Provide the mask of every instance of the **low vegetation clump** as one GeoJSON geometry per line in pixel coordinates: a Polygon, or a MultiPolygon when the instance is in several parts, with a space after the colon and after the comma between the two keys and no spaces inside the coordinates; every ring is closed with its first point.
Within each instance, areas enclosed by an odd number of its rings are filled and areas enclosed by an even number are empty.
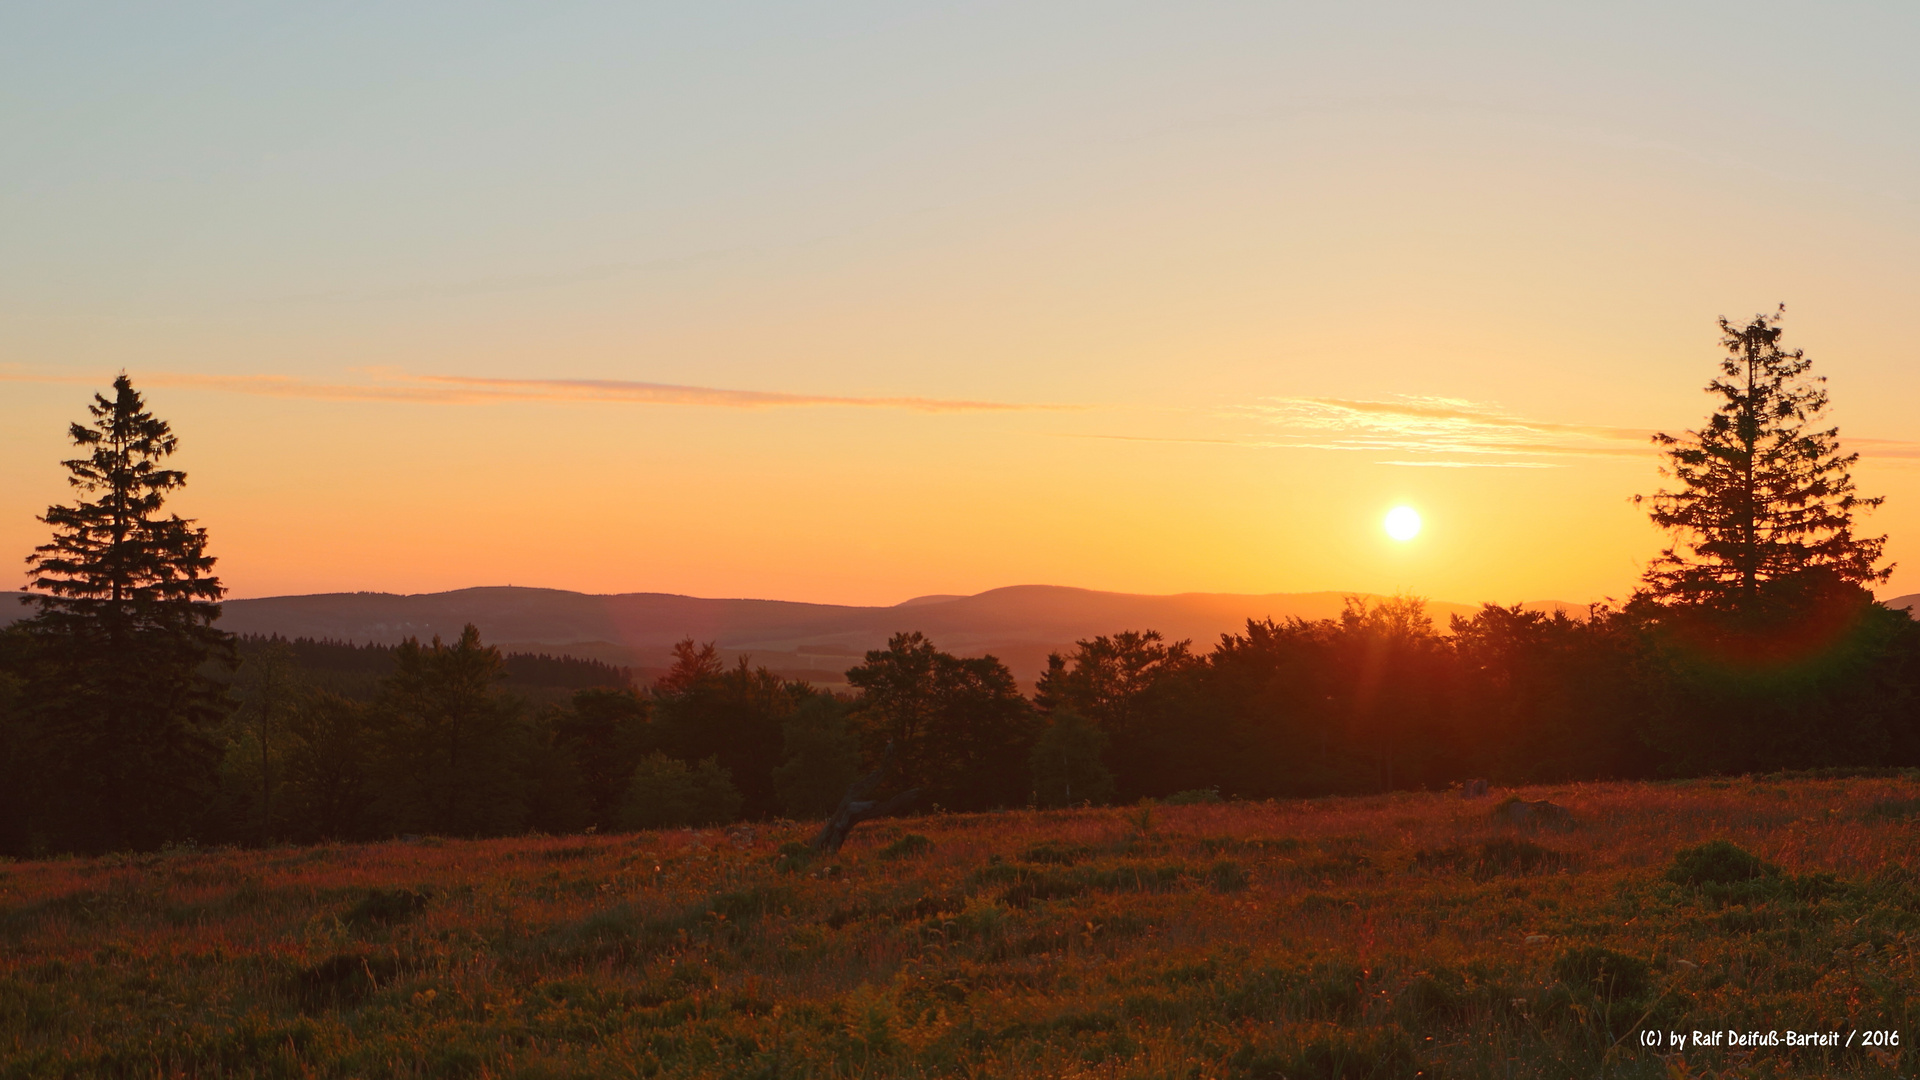
{"type": "Polygon", "coordinates": [[[1912,1039],[1920,1013],[1920,867],[1907,822],[1874,809],[1920,797],[1914,781],[1898,776],[1571,786],[1525,793],[1567,807],[1576,825],[1545,838],[1490,819],[1483,805],[1429,794],[1156,807],[1144,825],[1123,810],[1080,809],[932,816],[865,827],[830,859],[811,852],[808,825],[459,841],[433,839],[253,851],[195,850],[0,864],[0,1076],[1313,1077],[1907,1075],[1893,1048],[1672,1051],[1640,1046],[1642,1030],[1896,1029],[1912,1039]]]}

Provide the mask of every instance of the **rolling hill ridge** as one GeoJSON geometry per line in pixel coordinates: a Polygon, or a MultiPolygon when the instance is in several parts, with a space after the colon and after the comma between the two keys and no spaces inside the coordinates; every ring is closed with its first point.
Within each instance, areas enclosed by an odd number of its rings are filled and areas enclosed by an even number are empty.
{"type": "MultiPolygon", "coordinates": [[[[228,600],[220,626],[235,633],[388,644],[410,637],[455,637],[466,623],[477,624],[486,640],[510,651],[539,652],[602,660],[646,671],[666,667],[673,643],[686,638],[715,642],[727,656],[748,655],[772,668],[832,683],[867,650],[882,647],[893,632],[920,630],[941,647],[962,655],[998,655],[1024,680],[1037,677],[1049,652],[1070,648],[1075,641],[1125,630],[1158,630],[1170,640],[1191,639],[1204,652],[1224,633],[1240,631],[1248,619],[1325,618],[1339,614],[1347,592],[1252,594],[1197,593],[1144,595],[1045,585],[1021,585],[966,596],[930,595],[889,606],[854,606],[751,599],[718,599],[659,593],[596,594],[528,587],[478,587],[428,594],[335,593],[228,600]]],[[[1427,609],[1441,628],[1452,614],[1470,615],[1476,606],[1431,600],[1427,609]]],[[[1523,605],[1531,609],[1583,611],[1579,605],[1547,600],[1523,605]]],[[[1920,593],[1886,600],[1889,607],[1911,608],[1920,603],[1920,593]]],[[[0,624],[20,617],[18,606],[0,602],[0,624]]]]}

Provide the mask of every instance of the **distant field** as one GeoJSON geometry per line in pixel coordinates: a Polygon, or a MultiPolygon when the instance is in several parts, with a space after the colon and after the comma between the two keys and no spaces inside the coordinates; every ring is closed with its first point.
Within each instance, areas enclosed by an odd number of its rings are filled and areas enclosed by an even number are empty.
{"type": "Polygon", "coordinates": [[[0,1076],[1484,1077],[1913,1075],[1920,1014],[1920,782],[1890,777],[1579,785],[1520,792],[1571,808],[1572,828],[1529,831],[1494,824],[1489,812],[1506,792],[1475,801],[1437,795],[929,817],[868,826],[834,860],[780,852],[810,829],[789,823],[744,830],[200,852],[0,865],[0,1076]],[[1853,1048],[1698,1051],[1642,1047],[1643,1030],[1855,1031],[1853,1048]],[[1898,1047],[1862,1048],[1866,1031],[1898,1031],[1898,1047]],[[1721,838],[1761,860],[1721,847],[1682,853],[1721,838]]]}

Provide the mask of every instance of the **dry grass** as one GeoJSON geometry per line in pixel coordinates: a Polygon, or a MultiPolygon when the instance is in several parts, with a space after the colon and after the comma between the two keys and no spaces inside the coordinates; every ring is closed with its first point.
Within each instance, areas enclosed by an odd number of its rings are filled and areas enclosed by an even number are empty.
{"type": "Polygon", "coordinates": [[[1689,1052],[1684,1059],[1639,1046],[1640,1029],[1881,1029],[1915,1037],[1920,782],[1887,778],[1581,785],[1517,792],[1571,807],[1574,827],[1527,833],[1491,823],[1492,803],[1436,795],[928,817],[865,828],[832,863],[780,852],[808,831],[790,824],[724,831],[197,852],[0,865],[0,1076],[529,1076],[1402,1077],[1912,1074],[1913,1056],[1858,1049],[1689,1052]],[[1676,852],[1722,837],[1778,867],[1750,881],[1668,881],[1676,852]]]}

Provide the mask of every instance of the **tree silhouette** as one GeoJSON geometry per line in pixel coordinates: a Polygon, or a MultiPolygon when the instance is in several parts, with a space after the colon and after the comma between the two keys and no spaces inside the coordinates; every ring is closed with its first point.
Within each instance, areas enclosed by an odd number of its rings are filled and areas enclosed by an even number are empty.
{"type": "Polygon", "coordinates": [[[847,671],[848,682],[863,693],[858,707],[873,742],[896,742],[903,781],[920,788],[927,800],[950,809],[971,810],[1025,804],[1029,787],[1028,757],[1036,729],[1032,710],[1007,667],[994,657],[961,658],[939,650],[919,632],[893,634],[886,650],[867,651],[864,663],[847,671]]]}
{"type": "Polygon", "coordinates": [[[1886,580],[1892,569],[1878,567],[1886,537],[1862,538],[1853,534],[1853,511],[1878,506],[1882,499],[1858,497],[1849,470],[1859,455],[1840,452],[1837,427],[1817,427],[1829,398],[1802,351],[1779,348],[1781,306],[1773,316],[1759,315],[1742,328],[1720,319],[1727,356],[1720,361],[1721,373],[1705,389],[1722,400],[1702,428],[1675,436],[1660,432],[1653,437],[1668,461],[1662,473],[1679,481],[1680,488],[1634,499],[1649,504],[1654,523],[1677,534],[1677,540],[1648,567],[1642,596],[1659,603],[1700,604],[1730,608],[1748,607],[1767,584],[1812,574],[1859,587],[1886,580]]]}
{"type": "Polygon", "coordinates": [[[595,828],[611,829],[617,826],[621,807],[637,763],[651,747],[649,725],[650,700],[629,688],[598,687],[576,691],[568,708],[549,719],[550,737],[577,775],[584,814],[595,828]]]}
{"type": "MultiPolygon", "coordinates": [[[[1205,664],[1191,653],[1188,640],[1167,644],[1159,631],[1128,631],[1078,641],[1070,655],[1049,654],[1048,667],[1037,682],[1033,705],[1044,714],[1070,713],[1096,728],[1100,772],[1110,768],[1122,796],[1164,795],[1179,788],[1163,788],[1184,772],[1175,759],[1192,759],[1194,751],[1202,749],[1178,708],[1178,699],[1205,664]]],[[[1076,725],[1070,724],[1041,737],[1050,741],[1080,738],[1076,725]]],[[[1044,802],[1048,796],[1044,787],[1039,794],[1044,802]]]]}
{"type": "Polygon", "coordinates": [[[113,399],[95,394],[90,423],[70,425],[70,438],[87,455],[63,462],[81,498],[71,505],[53,505],[40,520],[53,527],[53,538],[28,557],[36,615],[26,621],[26,722],[42,792],[37,830],[45,843],[80,848],[146,847],[185,836],[214,779],[218,753],[208,733],[227,708],[220,685],[202,670],[209,660],[233,661],[229,636],[213,628],[223,590],[206,550],[207,533],[179,515],[161,515],[166,495],[185,484],[185,473],[160,466],[178,447],[170,426],[150,413],[124,373],[113,382],[113,399]]]}
{"type": "Polygon", "coordinates": [[[1115,790],[1114,777],[1101,760],[1110,741],[1105,732],[1077,713],[1062,710],[1055,712],[1036,740],[1030,756],[1035,799],[1041,806],[1069,806],[1084,802],[1103,804],[1110,800],[1115,790]]]}
{"type": "Polygon", "coordinates": [[[812,692],[806,684],[785,680],[763,667],[752,667],[748,657],[740,657],[730,669],[722,664],[712,643],[696,647],[690,638],[675,645],[676,664],[652,688],[654,748],[688,763],[714,757],[743,797],[747,816],[768,816],[780,809],[773,774],[781,762],[783,723],[812,692]]]}
{"type": "Polygon", "coordinates": [[[428,646],[411,637],[394,650],[395,673],[384,683],[376,715],[382,724],[378,799],[388,824],[396,831],[468,836],[498,834],[519,827],[524,821],[526,784],[521,767],[533,745],[532,733],[519,715],[520,703],[500,690],[505,662],[497,649],[482,643],[478,629],[469,623],[451,646],[435,636],[428,646]]]}
{"type": "Polygon", "coordinates": [[[851,725],[848,704],[824,692],[806,698],[782,724],[784,761],[771,775],[782,811],[795,818],[820,818],[834,812],[848,786],[860,775],[860,737],[851,725]]]}

